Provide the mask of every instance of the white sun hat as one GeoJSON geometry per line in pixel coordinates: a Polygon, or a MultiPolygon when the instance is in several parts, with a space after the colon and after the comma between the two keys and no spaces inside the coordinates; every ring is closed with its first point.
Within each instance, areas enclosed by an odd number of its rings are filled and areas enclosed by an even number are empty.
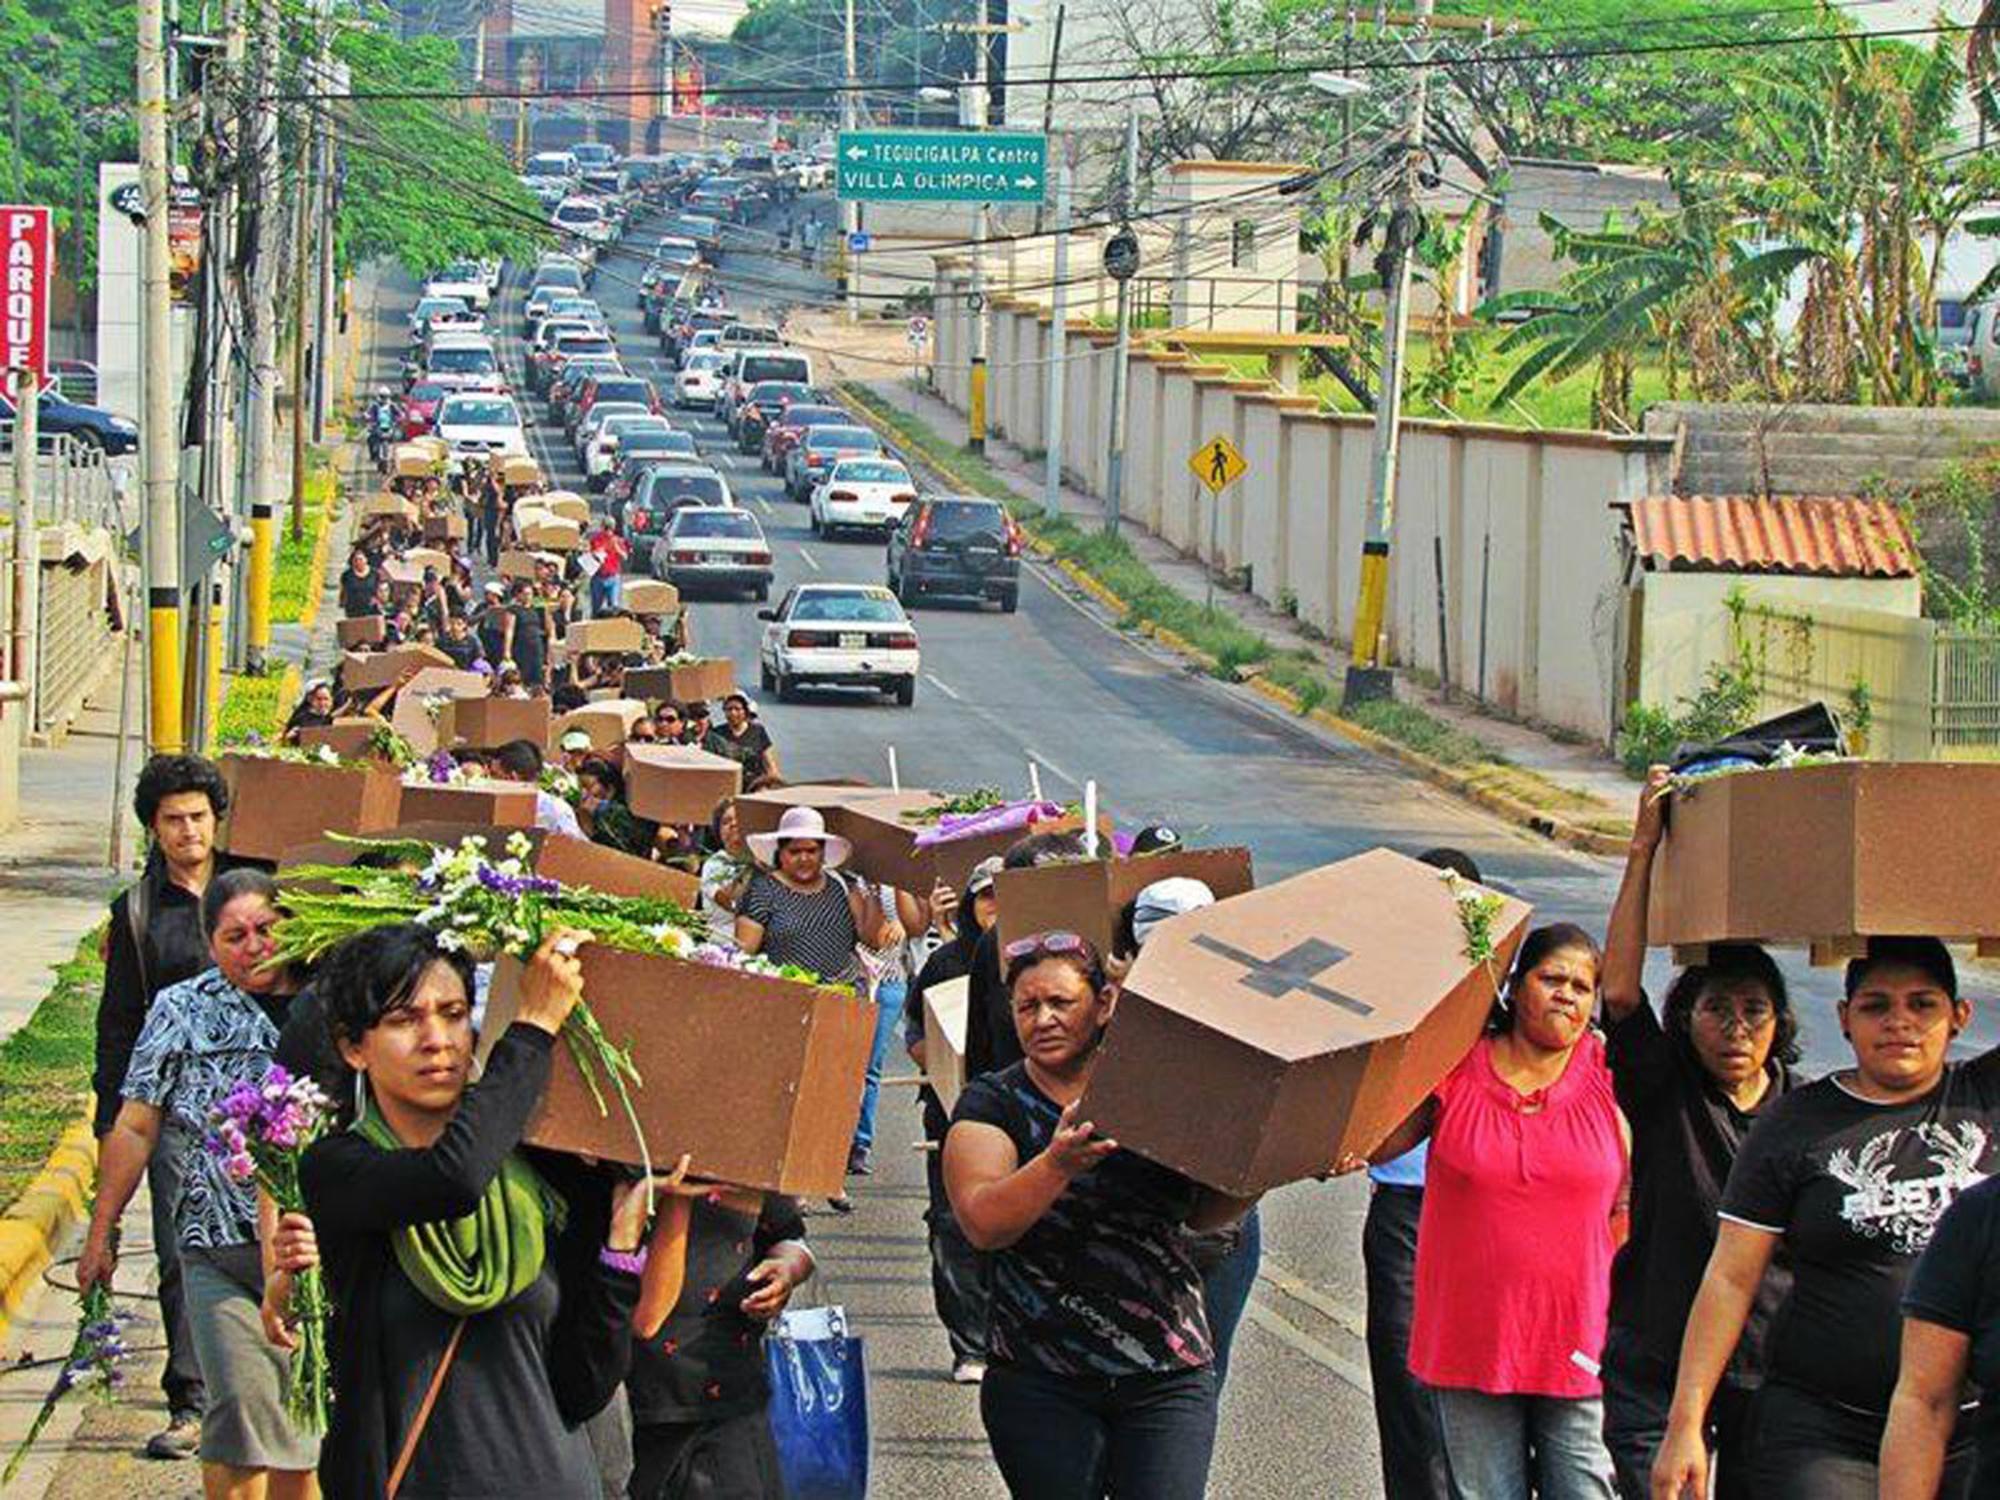
{"type": "Polygon", "coordinates": [[[775,864],[779,848],[788,840],[809,840],[823,844],[823,866],[828,869],[834,869],[845,863],[852,853],[851,844],[844,837],[829,834],[820,810],[808,807],[794,807],[785,811],[775,832],[749,835],[747,841],[756,860],[768,868],[775,864]]]}

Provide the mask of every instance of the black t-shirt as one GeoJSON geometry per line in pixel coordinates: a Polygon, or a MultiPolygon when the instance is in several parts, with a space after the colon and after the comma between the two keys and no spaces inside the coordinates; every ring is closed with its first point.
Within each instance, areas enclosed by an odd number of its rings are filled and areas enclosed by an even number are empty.
{"type": "MultiPolygon", "coordinates": [[[[1610,1322],[1651,1368],[1642,1372],[1671,1385],[1687,1320],[1716,1239],[1718,1206],[1731,1168],[1755,1120],[1792,1086],[1789,1071],[1779,1062],[1766,1065],[1771,1081],[1756,1111],[1746,1114],[1713,1085],[1688,1042],[1666,1035],[1650,1004],[1643,1000],[1628,1018],[1606,1021],[1607,1056],[1618,1102],[1632,1131],[1631,1233],[1613,1265],[1610,1322]]],[[[1762,1383],[1769,1327],[1791,1284],[1790,1269],[1781,1253],[1767,1274],[1724,1378],[1735,1387],[1752,1388],[1762,1383]]]]}
{"type": "MultiPolygon", "coordinates": [[[[1177,1371],[1211,1364],[1212,1353],[1199,1273],[1190,1256],[1183,1224],[1196,1205],[1198,1189],[1188,1178],[1121,1149],[1074,1180],[1050,1208],[1015,1244],[991,1254],[990,1356],[995,1363],[1027,1365],[1058,1375],[1113,1376],[1177,1371]]],[[[1048,1147],[1062,1110],[1034,1085],[1023,1062],[968,1082],[958,1100],[952,1123],[979,1122],[1004,1131],[1024,1164],[1048,1147]]]]}
{"type": "Polygon", "coordinates": [[[709,753],[736,761],[742,768],[744,785],[746,790],[756,778],[764,773],[767,754],[772,746],[772,740],[760,722],[750,721],[740,737],[732,736],[725,727],[712,729],[702,743],[701,748],[709,753]]]}
{"type": "Polygon", "coordinates": [[[497,667],[506,654],[506,623],[509,613],[506,606],[491,606],[483,611],[474,621],[474,632],[477,637],[482,651],[489,663],[497,667]]]}
{"type": "Polygon", "coordinates": [[[475,636],[470,633],[460,637],[444,635],[437,642],[438,648],[450,657],[459,670],[468,670],[481,654],[481,644],[475,636]]]}
{"type": "MultiPolygon", "coordinates": [[[[1905,1314],[1966,1335],[1970,1341],[1968,1373],[1977,1390],[1967,1393],[1968,1400],[1987,1388],[2000,1390],[2000,1179],[1990,1179],[1964,1191],[1942,1217],[1910,1280],[1902,1302],[1905,1314]]],[[[1981,1402],[1976,1424],[1978,1456],[1973,1493],[1982,1496],[2000,1495],[2000,1401],[1989,1407],[1981,1402]]]]}
{"type": "Polygon", "coordinates": [[[759,1214],[751,1215],[702,1198],[692,1202],[682,1295],[654,1339],[635,1339],[627,1389],[635,1423],[717,1422],[764,1406],[769,1394],[761,1342],[766,1325],[743,1314],[740,1303],[754,1289],[746,1276],[781,1241],[803,1241],[807,1230],[796,1199],[769,1193],[759,1214]]]}
{"type": "Polygon", "coordinates": [[[378,613],[376,598],[381,576],[372,570],[365,575],[355,574],[351,568],[341,572],[339,583],[342,612],[345,617],[355,617],[378,613]]]}
{"type": "Polygon", "coordinates": [[[1938,1087],[1919,1101],[1881,1105],[1858,1097],[1836,1076],[1794,1090],[1765,1110],[1747,1137],[1724,1191],[1720,1217],[1782,1235],[1795,1281],[1771,1332],[1769,1375],[1862,1413],[1886,1414],[1899,1369],[1900,1302],[1906,1284],[1939,1219],[1956,1196],[2000,1169],[2000,1050],[1948,1068],[1938,1087]]]}
{"type": "Polygon", "coordinates": [[[968,1010],[965,1070],[968,1078],[998,1071],[1022,1060],[1023,1053],[1014,1028],[1010,995],[1006,987],[1000,957],[998,931],[996,927],[980,934],[973,950],[968,973],[968,1010]]]}

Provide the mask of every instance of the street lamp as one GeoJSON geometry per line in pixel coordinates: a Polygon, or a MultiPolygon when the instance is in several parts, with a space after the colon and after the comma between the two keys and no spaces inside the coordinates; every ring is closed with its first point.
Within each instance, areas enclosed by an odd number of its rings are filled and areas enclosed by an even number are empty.
{"type": "Polygon", "coordinates": [[[1370,85],[1365,81],[1345,74],[1316,70],[1308,74],[1308,82],[1314,89],[1337,98],[1352,98],[1370,93],[1370,85]]]}

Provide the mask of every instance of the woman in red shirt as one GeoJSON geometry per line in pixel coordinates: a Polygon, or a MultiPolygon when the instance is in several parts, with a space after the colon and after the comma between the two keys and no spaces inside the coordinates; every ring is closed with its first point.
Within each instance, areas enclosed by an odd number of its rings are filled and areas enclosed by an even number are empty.
{"type": "Polygon", "coordinates": [[[1587,932],[1557,923],[1528,934],[1488,1031],[1431,1097],[1375,1154],[1385,1161],[1430,1138],[1427,1186],[1419,1230],[1410,1369],[1435,1395],[1453,1492],[1464,1500],[1612,1500],[1613,1465],[1604,1444],[1598,1364],[1607,1329],[1614,1212],[1627,1168],[1629,1136],[1615,1102],[1602,1041],[1590,1028],[1599,986],[1600,953],[1587,932]]]}

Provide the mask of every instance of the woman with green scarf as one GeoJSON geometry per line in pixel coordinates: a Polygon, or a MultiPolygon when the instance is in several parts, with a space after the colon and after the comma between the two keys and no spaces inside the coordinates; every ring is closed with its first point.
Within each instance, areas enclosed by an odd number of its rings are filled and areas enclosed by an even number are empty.
{"type": "Polygon", "coordinates": [[[538,1154],[533,1165],[516,1149],[548,1082],[554,1038],[581,995],[575,933],[550,938],[526,968],[519,1011],[472,1084],[471,964],[422,927],[399,924],[357,936],[328,956],[318,980],[334,1042],[355,1079],[351,1124],[311,1146],[301,1166],[307,1216],[286,1216],[273,1245],[280,1267],[292,1272],[323,1258],[334,1308],[332,1346],[334,1413],[320,1459],[323,1493],[333,1500],[409,1500],[472,1495],[498,1500],[597,1495],[597,1468],[582,1424],[606,1404],[627,1370],[645,1224],[645,1194],[628,1184],[614,1196],[610,1177],[577,1161],[538,1154]]]}

